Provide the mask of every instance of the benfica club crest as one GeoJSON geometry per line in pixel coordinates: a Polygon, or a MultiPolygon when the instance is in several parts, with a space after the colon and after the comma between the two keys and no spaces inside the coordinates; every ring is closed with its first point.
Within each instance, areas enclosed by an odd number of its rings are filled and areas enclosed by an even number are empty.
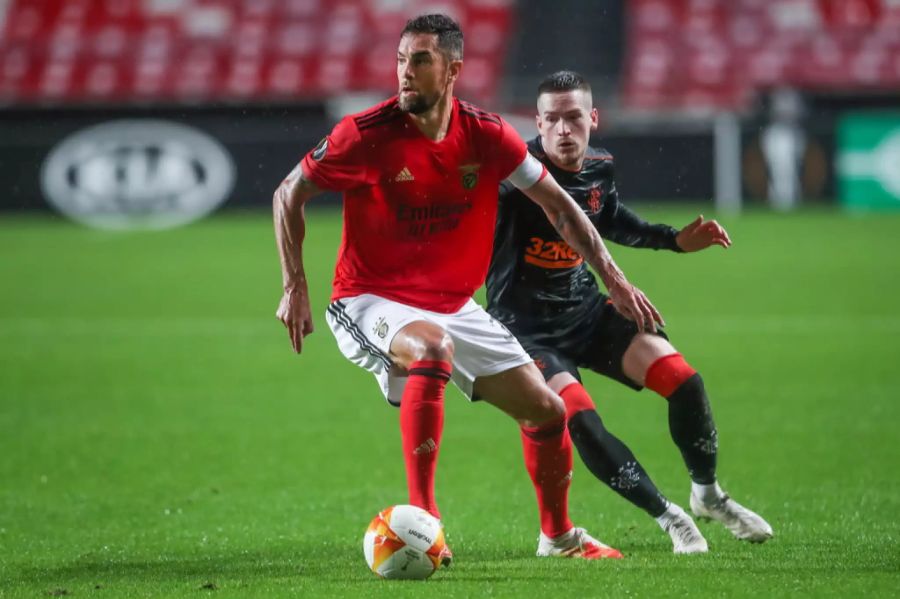
{"type": "Polygon", "coordinates": [[[385,317],[381,316],[377,321],[373,329],[373,333],[377,335],[379,338],[384,339],[389,331],[389,326],[386,321],[385,317]]]}
{"type": "Polygon", "coordinates": [[[478,169],[480,168],[480,164],[469,164],[460,166],[459,169],[461,173],[461,178],[462,186],[467,190],[472,189],[477,185],[478,179],[478,169]]]}

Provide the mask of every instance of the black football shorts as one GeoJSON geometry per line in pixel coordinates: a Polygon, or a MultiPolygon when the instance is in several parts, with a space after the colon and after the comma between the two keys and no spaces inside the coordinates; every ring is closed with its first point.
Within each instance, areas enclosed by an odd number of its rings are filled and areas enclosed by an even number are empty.
{"type": "MultiPolygon", "coordinates": [[[[525,326],[509,326],[511,331],[534,360],[546,380],[561,372],[568,372],[580,381],[579,368],[586,368],[620,382],[638,391],[643,388],[626,376],[622,368],[622,358],[638,331],[636,323],[627,319],[616,310],[605,295],[589,310],[578,314],[566,313],[564,321],[549,321],[537,322],[533,320],[519,319],[525,326]]],[[[664,332],[658,329],[656,334],[668,339],[664,332]]]]}

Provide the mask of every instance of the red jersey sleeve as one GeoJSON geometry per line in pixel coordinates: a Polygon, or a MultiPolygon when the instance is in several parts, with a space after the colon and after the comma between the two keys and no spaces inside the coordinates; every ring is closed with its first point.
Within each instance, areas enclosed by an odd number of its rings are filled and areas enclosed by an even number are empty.
{"type": "Polygon", "coordinates": [[[524,141],[518,133],[508,122],[501,118],[501,125],[499,131],[498,150],[496,154],[499,170],[500,179],[504,180],[520,166],[527,156],[527,148],[524,141]]]}
{"type": "Polygon", "coordinates": [[[353,119],[346,116],[335,126],[330,135],[324,137],[315,148],[305,155],[301,162],[304,177],[323,190],[343,191],[369,183],[367,175],[370,171],[362,151],[361,135],[353,119]]]}

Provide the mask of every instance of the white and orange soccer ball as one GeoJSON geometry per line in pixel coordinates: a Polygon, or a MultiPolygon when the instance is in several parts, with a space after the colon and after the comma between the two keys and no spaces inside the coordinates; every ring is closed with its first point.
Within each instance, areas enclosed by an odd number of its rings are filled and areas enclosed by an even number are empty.
{"type": "Polygon", "coordinates": [[[445,545],[444,533],[440,521],[423,509],[410,505],[396,505],[382,510],[370,523],[363,540],[363,548],[366,561],[371,570],[380,577],[387,579],[425,579],[432,575],[440,565],[445,545]]]}

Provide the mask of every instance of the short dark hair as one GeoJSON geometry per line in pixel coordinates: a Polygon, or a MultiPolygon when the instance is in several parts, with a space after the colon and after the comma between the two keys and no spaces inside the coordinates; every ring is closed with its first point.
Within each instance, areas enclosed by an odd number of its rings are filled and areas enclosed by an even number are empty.
{"type": "Polygon", "coordinates": [[[425,14],[408,20],[401,34],[401,38],[408,33],[427,34],[436,34],[438,48],[451,60],[463,60],[463,33],[458,23],[448,16],[443,14],[425,14]]]}
{"type": "Polygon", "coordinates": [[[546,77],[538,86],[538,96],[547,93],[556,93],[577,90],[581,90],[590,93],[592,88],[582,75],[573,71],[562,70],[554,73],[546,77]]]}

